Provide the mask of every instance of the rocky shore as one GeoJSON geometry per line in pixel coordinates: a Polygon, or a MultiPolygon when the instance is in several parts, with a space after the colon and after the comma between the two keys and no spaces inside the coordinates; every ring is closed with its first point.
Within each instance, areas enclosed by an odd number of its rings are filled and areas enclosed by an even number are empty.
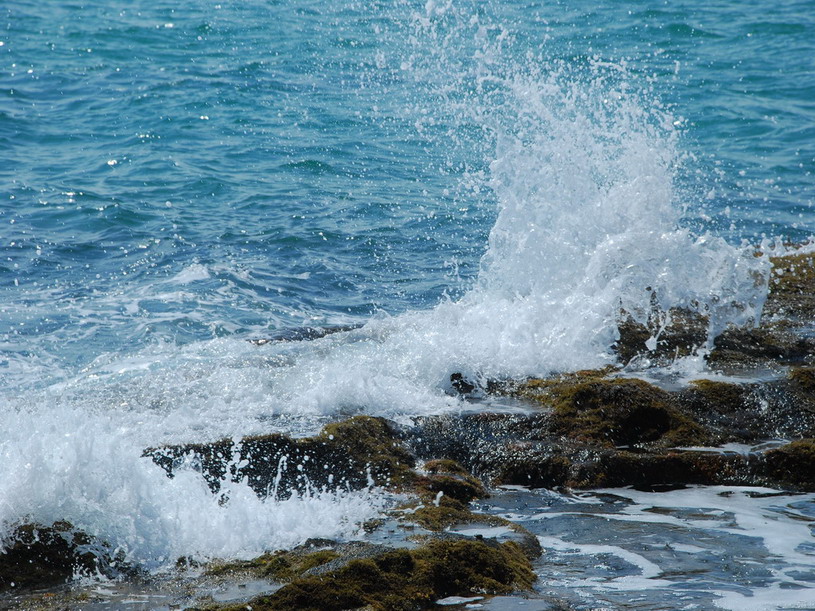
{"type": "MultiPolygon", "coordinates": [[[[587,489],[632,486],[642,490],[667,490],[692,485],[744,485],[813,492],[815,484],[815,255],[802,253],[775,258],[763,320],[756,328],[727,328],[708,345],[708,323],[703,315],[683,310],[653,311],[643,323],[624,313],[620,314],[619,366],[540,379],[496,380],[483,389],[459,375],[452,376],[451,387],[464,396],[508,398],[525,408],[514,413],[486,410],[419,418],[409,427],[378,418],[359,415],[327,426],[317,435],[299,440],[278,433],[210,443],[146,448],[143,455],[171,478],[180,467],[194,464],[214,495],[223,494],[224,481],[246,481],[259,496],[283,498],[312,489],[362,489],[379,486],[393,493],[392,507],[377,521],[363,525],[370,536],[363,542],[312,540],[293,550],[273,550],[251,561],[200,566],[181,558],[175,580],[150,585],[155,590],[172,589],[175,608],[232,610],[243,609],[426,609],[512,593],[535,596],[533,563],[542,554],[537,538],[513,522],[478,511],[473,501],[488,498],[492,488],[509,485],[555,489],[587,489]],[[646,378],[647,364],[660,364],[702,350],[712,375],[684,383],[646,378]],[[192,585],[214,581],[252,581],[260,592],[220,602],[206,599],[192,585]],[[454,534],[462,524],[502,530],[500,537],[454,534]]],[[[0,556],[0,606],[35,609],[76,608],[94,599],[65,585],[76,575],[101,573],[134,583],[151,583],[138,567],[126,566],[107,545],[65,523],[19,525],[0,556]]],[[[550,609],[567,609],[565,601],[547,600],[550,609]]]]}

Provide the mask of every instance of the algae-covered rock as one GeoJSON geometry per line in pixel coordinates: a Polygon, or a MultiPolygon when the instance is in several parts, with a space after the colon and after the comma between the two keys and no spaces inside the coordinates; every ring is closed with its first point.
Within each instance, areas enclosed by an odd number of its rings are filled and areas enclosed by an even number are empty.
{"type": "Polygon", "coordinates": [[[94,573],[103,568],[99,551],[91,546],[92,541],[87,535],[75,529],[68,522],[57,522],[50,526],[35,524],[28,524],[20,526],[4,541],[3,550],[0,554],[0,591],[16,588],[41,588],[66,583],[77,573],[94,573]]]}
{"type": "Polygon", "coordinates": [[[773,480],[806,491],[815,491],[815,438],[797,440],[766,453],[767,476],[773,480]]]}
{"type": "Polygon", "coordinates": [[[561,454],[558,445],[513,453],[505,460],[495,465],[492,475],[492,482],[497,485],[518,485],[536,488],[544,488],[553,489],[567,486],[572,480],[573,462],[569,457],[561,454]]]}
{"type": "Polygon", "coordinates": [[[795,387],[798,391],[809,396],[807,397],[815,400],[815,367],[804,366],[791,368],[788,373],[787,378],[795,387]]]}
{"type": "Polygon", "coordinates": [[[642,380],[636,379],[607,379],[588,377],[567,376],[559,380],[527,382],[517,393],[553,409],[551,428],[555,434],[589,442],[615,446],[656,443],[664,446],[702,444],[708,440],[708,435],[704,428],[676,406],[670,394],[642,380]]]}
{"type": "Polygon", "coordinates": [[[330,562],[340,557],[340,553],[333,548],[333,542],[325,542],[310,540],[304,544],[287,551],[280,551],[264,554],[251,560],[225,563],[214,563],[207,567],[206,574],[211,575],[220,575],[241,572],[247,572],[259,577],[265,577],[281,582],[288,581],[299,576],[305,572],[330,562]],[[324,543],[329,545],[320,545],[324,543]]]}
{"type": "Polygon", "coordinates": [[[669,451],[656,453],[646,452],[611,451],[601,455],[594,461],[581,463],[574,471],[569,486],[576,488],[587,488],[632,486],[644,489],[690,485],[730,485],[755,483],[755,470],[749,457],[740,454],[711,451],[669,451]]]}
{"type": "MultiPolygon", "coordinates": [[[[450,596],[466,596],[474,594],[501,594],[531,587],[535,580],[530,561],[519,546],[513,542],[499,543],[486,540],[437,539],[413,550],[394,549],[371,558],[353,560],[341,568],[321,575],[296,578],[273,594],[252,599],[248,604],[254,611],[289,610],[314,610],[327,611],[365,608],[374,611],[420,610],[433,608],[436,600],[450,596]]],[[[247,604],[220,607],[225,611],[246,610],[247,604]]]]}
{"type": "Polygon", "coordinates": [[[225,480],[246,481],[258,495],[287,498],[292,493],[317,488],[361,489],[372,483],[376,485],[398,485],[406,478],[412,477],[413,456],[405,449],[397,433],[385,419],[366,416],[356,416],[342,422],[328,425],[315,437],[296,439],[280,434],[259,435],[244,438],[238,441],[226,440],[205,444],[189,444],[146,449],[144,453],[160,466],[172,477],[174,472],[184,466],[200,471],[214,492],[219,491],[225,480]]]}
{"type": "MultiPolygon", "coordinates": [[[[638,379],[608,378],[605,371],[588,371],[551,378],[528,380],[509,389],[516,398],[527,400],[540,411],[527,414],[467,414],[420,419],[410,436],[421,443],[408,442],[421,459],[442,459],[452,455],[493,484],[553,488],[585,488],[632,485],[645,488],[693,484],[782,485],[790,478],[767,470],[762,451],[736,453],[703,447],[733,442],[760,445],[769,438],[815,436],[815,370],[796,368],[790,371],[788,378],[740,384],[714,380],[696,380],[685,389],[666,391],[638,379]]],[[[427,528],[439,528],[463,520],[460,507],[451,502],[421,508],[420,517],[427,528]]]]}
{"type": "Polygon", "coordinates": [[[716,441],[720,443],[733,441],[746,442],[756,441],[762,437],[763,422],[756,418],[756,412],[762,408],[760,395],[752,384],[742,384],[704,379],[691,381],[687,388],[678,393],[679,400],[707,429],[715,432],[716,441]]]}
{"type": "Polygon", "coordinates": [[[774,363],[785,364],[801,362],[815,352],[815,338],[802,334],[786,320],[782,322],[764,322],[759,328],[740,327],[730,326],[714,339],[713,348],[707,358],[708,363],[715,368],[749,369],[774,363]]]}
{"type": "Polygon", "coordinates": [[[355,465],[369,473],[377,485],[397,485],[413,477],[411,469],[415,464],[414,456],[408,451],[393,425],[383,418],[366,416],[356,416],[341,422],[326,425],[315,441],[347,451],[355,465]]]}
{"type": "Polygon", "coordinates": [[[810,368],[791,368],[787,377],[762,382],[738,383],[709,380],[695,380],[685,389],[675,394],[683,407],[710,431],[717,443],[738,442],[755,444],[771,438],[795,438],[815,435],[815,397],[810,386],[812,375],[810,368]]]}

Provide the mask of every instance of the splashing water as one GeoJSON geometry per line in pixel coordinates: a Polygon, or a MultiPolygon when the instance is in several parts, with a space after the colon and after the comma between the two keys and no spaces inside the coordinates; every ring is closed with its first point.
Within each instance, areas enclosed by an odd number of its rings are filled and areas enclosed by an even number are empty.
{"type": "MultiPolygon", "coordinates": [[[[577,66],[518,51],[509,27],[491,21],[477,9],[432,2],[393,26],[407,41],[394,52],[407,89],[415,88],[416,129],[453,159],[460,150],[484,152],[486,162],[461,170],[455,201],[494,199],[498,211],[477,279],[461,299],[444,301],[430,310],[375,316],[362,328],[312,341],[251,345],[242,338],[222,338],[183,345],[156,343],[130,353],[113,352],[18,397],[6,391],[0,401],[0,452],[8,475],[0,481],[0,523],[68,521],[122,548],[132,560],[149,567],[167,566],[179,556],[240,557],[294,544],[310,536],[351,536],[358,522],[374,515],[384,502],[376,492],[322,493],[280,501],[258,499],[247,487],[235,483],[228,503],[220,505],[195,473],[182,473],[171,481],[141,453],[145,447],[162,443],[201,441],[280,430],[297,434],[311,433],[325,420],[361,412],[407,421],[414,415],[461,409],[461,401],[447,393],[453,371],[474,379],[538,375],[612,363],[617,319],[622,309],[642,319],[653,305],[690,307],[710,316],[712,328],[757,321],[766,289],[767,260],[710,235],[696,235],[681,225],[684,203],[674,181],[681,162],[679,135],[668,112],[649,100],[625,66],[588,60],[577,66]]],[[[198,265],[174,280],[181,285],[209,279],[207,268],[198,265]]]]}

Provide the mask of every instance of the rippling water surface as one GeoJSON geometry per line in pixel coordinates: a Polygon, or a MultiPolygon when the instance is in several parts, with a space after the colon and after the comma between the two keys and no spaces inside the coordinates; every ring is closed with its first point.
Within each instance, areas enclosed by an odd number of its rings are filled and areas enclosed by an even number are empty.
{"type": "Polygon", "coordinates": [[[0,9],[0,447],[6,474],[0,483],[0,523],[65,519],[116,544],[139,563],[159,569],[180,555],[241,557],[315,536],[349,536],[360,516],[374,514],[384,501],[375,492],[263,502],[238,486],[226,507],[217,503],[195,475],[168,480],[140,455],[144,446],[280,430],[303,435],[342,415],[365,412],[406,421],[418,414],[462,409],[448,386],[452,371],[475,379],[548,373],[612,363],[616,311],[644,312],[652,301],[703,309],[717,325],[757,318],[764,298],[767,264],[753,249],[811,237],[815,183],[815,11],[808,0],[772,7],[757,3],[345,1],[47,2],[9,0],[0,9]],[[246,340],[287,336],[295,329],[334,325],[356,327],[321,339],[253,344],[246,340]],[[238,536],[226,526],[238,520],[254,525],[238,536]]]}

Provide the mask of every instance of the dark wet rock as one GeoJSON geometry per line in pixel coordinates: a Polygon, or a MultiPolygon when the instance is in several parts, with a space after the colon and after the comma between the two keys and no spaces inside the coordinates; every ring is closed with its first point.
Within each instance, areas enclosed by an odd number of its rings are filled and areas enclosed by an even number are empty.
{"type": "Polygon", "coordinates": [[[769,362],[784,364],[801,364],[815,358],[815,336],[812,332],[812,324],[815,319],[815,253],[795,253],[771,259],[772,267],[768,288],[768,295],[763,310],[761,322],[757,327],[730,327],[714,339],[714,348],[707,358],[712,367],[725,367],[746,368],[765,365],[769,362]]]}
{"type": "Polygon", "coordinates": [[[470,382],[460,373],[453,373],[450,377],[450,382],[452,387],[457,393],[466,395],[476,390],[476,385],[470,382]]]}
{"type": "MultiPolygon", "coordinates": [[[[339,610],[364,608],[374,610],[417,610],[434,608],[436,600],[449,596],[466,596],[474,594],[501,594],[530,589],[535,579],[530,562],[521,548],[513,542],[499,543],[491,540],[435,539],[415,549],[392,549],[369,558],[354,559],[338,569],[318,575],[306,575],[296,578],[273,594],[254,598],[248,604],[253,610],[302,609],[339,610]]],[[[224,611],[235,611],[247,608],[245,604],[218,607],[224,611]]]]}
{"type": "MultiPolygon", "coordinates": [[[[759,446],[753,451],[726,451],[715,448],[666,448],[652,445],[611,447],[603,444],[544,436],[539,427],[539,420],[533,417],[514,416],[510,427],[506,420],[493,422],[497,430],[492,442],[472,448],[465,461],[493,485],[519,485],[537,488],[582,488],[634,486],[644,489],[690,485],[771,485],[815,491],[807,459],[802,442],[794,442],[769,452],[759,446]],[[802,474],[792,477],[796,470],[785,466],[795,459],[802,474]],[[511,427],[513,434],[505,434],[511,427]],[[522,433],[525,424],[530,426],[522,433]]],[[[444,442],[450,418],[441,422],[427,419],[417,432],[423,443],[416,448],[419,454],[451,446],[444,442]]],[[[460,507],[451,502],[441,504],[423,520],[430,527],[443,527],[452,522],[464,522],[460,507]]],[[[463,415],[448,432],[456,439],[471,425],[482,431],[485,424],[463,415]]]]}
{"type": "Polygon", "coordinates": [[[68,522],[57,522],[50,526],[31,524],[19,526],[4,543],[3,550],[0,554],[0,591],[42,588],[66,583],[76,574],[110,573],[110,558],[105,556],[105,551],[86,534],[75,529],[68,522]]]}
{"type": "Polygon", "coordinates": [[[238,441],[226,440],[205,444],[188,444],[147,449],[145,453],[171,476],[179,469],[186,467],[200,471],[214,492],[219,491],[226,480],[237,482],[245,480],[258,495],[286,498],[294,492],[304,492],[310,489],[360,489],[370,485],[398,485],[404,477],[412,477],[413,456],[405,450],[394,426],[381,418],[358,416],[342,422],[327,425],[319,435],[310,438],[296,439],[280,434],[247,437],[238,441]]]}
{"type": "Polygon", "coordinates": [[[806,383],[810,368],[792,368],[787,377],[760,383],[755,382],[739,384],[707,380],[693,381],[688,388],[675,394],[683,407],[699,422],[709,430],[716,443],[738,442],[755,444],[767,439],[776,438],[793,439],[803,437],[815,436],[815,395],[806,383]]]}
{"type": "Polygon", "coordinates": [[[766,323],[757,328],[731,327],[727,329],[714,339],[714,347],[707,359],[711,367],[739,367],[745,369],[766,365],[770,363],[789,364],[804,362],[809,357],[815,355],[815,337],[801,334],[801,330],[790,326],[788,322],[781,323],[766,323]]]}
{"type": "Polygon", "coordinates": [[[436,497],[440,495],[466,504],[475,499],[487,498],[489,494],[481,481],[471,475],[460,465],[452,460],[445,459],[431,461],[424,466],[429,475],[419,475],[413,483],[413,489],[418,492],[420,496],[425,497],[429,496],[436,497]]]}
{"type": "Polygon", "coordinates": [[[753,442],[766,437],[768,428],[765,422],[756,418],[757,412],[761,412],[763,407],[760,389],[754,384],[737,384],[703,379],[694,381],[685,389],[678,394],[678,399],[691,414],[710,431],[717,442],[721,443],[725,441],[753,442]]]}
{"type": "MultiPolygon", "coordinates": [[[[741,384],[700,379],[684,389],[669,392],[637,379],[607,377],[609,371],[588,371],[546,379],[533,379],[515,385],[509,391],[541,411],[528,414],[461,414],[418,419],[415,429],[408,434],[408,443],[420,459],[452,458],[493,484],[507,484],[552,488],[564,487],[585,488],[634,485],[643,488],[695,484],[788,485],[807,488],[810,484],[793,480],[779,468],[770,468],[781,459],[765,460],[766,448],[753,451],[723,451],[710,447],[733,442],[758,446],[768,439],[815,437],[815,368],[792,368],[786,378],[741,384]]],[[[442,510],[454,517],[455,506],[442,510]]]]}
{"type": "Polygon", "coordinates": [[[762,458],[762,452],[726,452],[702,449],[732,442],[756,446],[769,439],[815,438],[815,368],[797,367],[784,378],[741,384],[701,379],[680,390],[666,391],[640,379],[623,378],[613,369],[586,371],[545,379],[533,379],[501,387],[516,398],[528,402],[531,413],[467,413],[418,418],[413,427],[399,428],[381,418],[357,417],[328,426],[316,437],[295,440],[282,435],[257,436],[241,440],[153,449],[146,453],[170,474],[185,464],[198,468],[217,492],[224,480],[246,480],[259,495],[287,496],[293,492],[325,487],[362,488],[372,483],[405,491],[415,495],[413,522],[433,532],[471,520],[469,503],[489,495],[480,478],[491,484],[515,484],[535,487],[664,486],[690,484],[783,484],[790,479],[762,458]],[[424,472],[412,470],[417,459],[427,461],[424,472]]]}

